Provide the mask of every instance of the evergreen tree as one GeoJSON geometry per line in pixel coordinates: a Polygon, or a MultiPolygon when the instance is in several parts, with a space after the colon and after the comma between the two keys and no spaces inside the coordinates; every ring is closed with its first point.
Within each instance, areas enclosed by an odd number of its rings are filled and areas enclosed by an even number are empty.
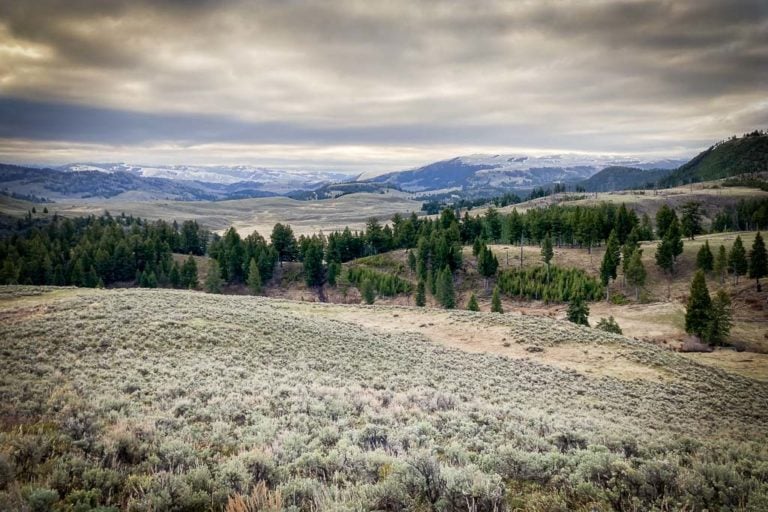
{"type": "Polygon", "coordinates": [[[478,259],[477,263],[478,267],[478,272],[485,278],[485,287],[487,288],[489,279],[495,275],[499,266],[498,260],[491,250],[484,244],[483,244],[478,254],[478,259]]]}
{"type": "Polygon", "coordinates": [[[659,238],[663,238],[667,233],[672,222],[678,218],[674,210],[665,203],[657,212],[656,217],[656,231],[659,238]]]}
{"type": "Polygon", "coordinates": [[[209,262],[207,274],[205,281],[205,290],[209,293],[214,293],[218,294],[222,292],[223,282],[220,265],[216,259],[211,258],[209,262]]]}
{"type": "Polygon", "coordinates": [[[582,295],[576,295],[570,300],[567,312],[567,319],[571,322],[581,325],[589,326],[588,318],[589,314],[589,310],[588,306],[581,296],[582,295]]]}
{"type": "Polygon", "coordinates": [[[196,261],[192,255],[189,255],[182,266],[181,271],[181,287],[189,289],[196,289],[198,286],[198,273],[196,261]]]}
{"type": "Polygon", "coordinates": [[[552,259],[554,254],[551,237],[548,232],[542,243],[541,251],[542,259],[547,267],[547,276],[549,281],[549,275],[550,263],[552,259]]]}
{"type": "Polygon", "coordinates": [[[711,272],[714,267],[714,257],[710,249],[708,241],[705,241],[705,243],[700,249],[697,254],[697,258],[696,263],[697,269],[702,270],[706,273],[711,272]]]}
{"type": "Polygon", "coordinates": [[[173,288],[179,288],[181,283],[181,271],[178,262],[174,261],[174,262],[169,275],[169,279],[170,283],[173,288]]]}
{"type": "Polygon", "coordinates": [[[727,258],[725,246],[720,244],[717,255],[714,262],[714,273],[717,275],[721,285],[724,283],[725,275],[727,271],[727,258]]]}
{"type": "Polygon", "coordinates": [[[707,287],[704,272],[700,270],[696,272],[691,284],[690,293],[686,307],[685,324],[685,329],[687,333],[695,335],[703,339],[708,327],[712,304],[707,287]]]}
{"type": "Polygon", "coordinates": [[[323,246],[320,240],[313,237],[309,243],[305,252],[303,263],[304,276],[307,286],[312,287],[322,286],[325,276],[323,265],[323,246]]]}
{"type": "Polygon", "coordinates": [[[712,301],[712,306],[709,321],[704,336],[708,343],[718,345],[723,345],[728,337],[733,324],[732,317],[731,301],[727,293],[721,288],[712,301]]]}
{"type": "Polygon", "coordinates": [[[601,282],[606,289],[606,299],[609,300],[609,283],[611,279],[616,279],[618,266],[620,262],[620,249],[618,237],[614,228],[611,232],[606,245],[606,250],[601,264],[600,273],[601,282]]]}
{"type": "Polygon", "coordinates": [[[728,268],[730,272],[734,274],[736,284],[738,284],[738,279],[740,275],[745,275],[748,269],[748,263],[744,246],[740,236],[737,236],[731,248],[728,258],[728,268]]]}
{"type": "Polygon", "coordinates": [[[481,309],[479,309],[479,305],[475,294],[473,292],[470,296],[467,306],[467,310],[469,311],[473,311],[477,312],[481,309]]]}
{"type": "Polygon", "coordinates": [[[420,279],[417,284],[415,300],[416,306],[423,307],[426,305],[426,288],[424,280],[420,279]]]}
{"type": "Polygon", "coordinates": [[[254,258],[251,258],[248,269],[247,283],[248,287],[252,294],[256,295],[260,293],[262,288],[262,284],[261,277],[258,264],[254,258]]]}
{"type": "Polygon", "coordinates": [[[702,219],[701,208],[701,204],[694,201],[689,201],[681,207],[681,213],[680,224],[683,235],[693,240],[696,235],[702,233],[701,217],[702,219]]]}
{"type": "Polygon", "coordinates": [[[647,274],[646,270],[642,261],[642,249],[636,248],[630,256],[626,271],[626,277],[629,284],[635,288],[636,300],[639,300],[639,289],[645,285],[647,274]]]}
{"type": "Polygon", "coordinates": [[[768,256],[764,241],[759,231],[758,230],[755,237],[749,259],[749,277],[756,280],[756,288],[759,293],[761,290],[760,278],[765,277],[768,273],[768,256]]]}
{"type": "Polygon", "coordinates": [[[363,300],[366,304],[371,305],[375,302],[376,294],[373,283],[371,279],[366,277],[363,280],[360,286],[360,290],[361,294],[363,300]]]}
{"type": "Polygon", "coordinates": [[[455,306],[455,293],[452,273],[449,266],[446,265],[438,274],[437,281],[437,296],[438,300],[445,309],[453,309],[455,306]]]}
{"type": "Polygon", "coordinates": [[[282,268],[283,261],[294,261],[297,254],[297,245],[292,228],[288,225],[278,223],[275,224],[270,238],[272,243],[272,245],[278,254],[278,260],[282,268]]]}
{"type": "Polygon", "coordinates": [[[491,312],[498,313],[503,313],[503,311],[500,294],[499,286],[497,284],[494,288],[492,296],[491,312]]]}
{"type": "Polygon", "coordinates": [[[341,264],[336,261],[331,261],[328,265],[328,274],[327,279],[330,286],[336,286],[338,277],[341,273],[341,264]]]}

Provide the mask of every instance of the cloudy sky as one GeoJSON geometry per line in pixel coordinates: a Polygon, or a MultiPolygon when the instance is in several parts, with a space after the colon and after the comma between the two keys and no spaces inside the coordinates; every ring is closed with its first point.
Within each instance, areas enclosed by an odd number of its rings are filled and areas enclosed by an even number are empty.
{"type": "Polygon", "coordinates": [[[0,2],[0,161],[26,163],[60,163],[76,161],[127,161],[137,163],[248,164],[282,167],[352,170],[393,170],[474,152],[588,152],[664,156],[688,155],[730,135],[768,126],[768,0],[571,1],[565,0],[497,1],[243,1],[37,0],[0,2]]]}

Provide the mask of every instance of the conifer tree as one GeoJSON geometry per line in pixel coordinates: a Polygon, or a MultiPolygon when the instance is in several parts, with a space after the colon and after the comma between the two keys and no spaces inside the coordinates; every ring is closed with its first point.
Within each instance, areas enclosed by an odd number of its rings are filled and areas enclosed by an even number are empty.
{"type": "Polygon", "coordinates": [[[745,275],[748,269],[748,263],[744,246],[740,236],[737,236],[731,248],[728,258],[728,268],[730,272],[734,274],[736,284],[738,284],[738,279],[740,275],[745,275]]]}
{"type": "Polygon", "coordinates": [[[681,207],[681,216],[680,220],[681,230],[684,235],[692,240],[694,240],[695,235],[702,233],[701,218],[701,204],[694,201],[689,201],[681,207]]]}
{"type": "Polygon", "coordinates": [[[256,295],[260,293],[262,288],[262,283],[260,274],[259,267],[254,258],[251,258],[248,269],[247,285],[252,294],[256,295]]]}
{"type": "Polygon", "coordinates": [[[768,256],[764,241],[759,231],[757,231],[750,254],[749,261],[749,277],[756,280],[756,290],[760,293],[761,287],[760,278],[765,277],[768,273],[768,256]]]}
{"type": "Polygon", "coordinates": [[[409,250],[408,252],[407,261],[410,272],[415,272],[417,268],[417,262],[416,257],[413,251],[409,250]]]}
{"type": "Polygon", "coordinates": [[[690,293],[686,307],[685,324],[685,329],[687,333],[695,335],[703,339],[708,327],[712,304],[707,287],[704,272],[698,269],[691,284],[690,293]]]}
{"type": "Polygon", "coordinates": [[[179,288],[181,283],[181,271],[178,262],[174,261],[169,274],[169,279],[170,283],[173,288],[179,288]]]}
{"type": "Polygon", "coordinates": [[[717,345],[722,345],[729,335],[732,325],[732,316],[731,301],[725,290],[720,289],[713,300],[709,320],[704,335],[707,342],[717,345]]]}
{"type": "Polygon", "coordinates": [[[470,311],[478,312],[479,310],[479,305],[475,294],[473,292],[470,296],[467,307],[467,310],[470,311]]]}
{"type": "Polygon", "coordinates": [[[498,313],[503,313],[503,309],[500,296],[500,290],[497,284],[494,288],[492,296],[491,312],[498,313]]]}
{"type": "Polygon", "coordinates": [[[499,265],[497,258],[487,246],[483,244],[478,254],[478,272],[484,277],[485,283],[485,287],[487,288],[489,279],[495,275],[498,269],[499,265]]]}
{"type": "Polygon", "coordinates": [[[420,279],[417,284],[415,300],[416,306],[420,307],[424,307],[426,304],[426,286],[424,280],[420,279]]]}
{"type": "Polygon", "coordinates": [[[620,262],[620,248],[618,238],[615,229],[611,231],[611,232],[606,245],[606,250],[600,268],[600,275],[601,281],[606,290],[606,300],[610,299],[609,290],[609,283],[611,279],[616,279],[618,266],[620,262]]]}
{"type": "Polygon", "coordinates": [[[327,279],[329,286],[336,286],[338,278],[341,273],[341,264],[336,261],[332,261],[328,264],[327,279]]]}
{"type": "Polygon", "coordinates": [[[363,280],[360,286],[360,290],[361,294],[363,300],[366,304],[371,305],[375,302],[376,294],[373,283],[371,279],[366,277],[363,280]]]}
{"type": "Polygon", "coordinates": [[[714,271],[718,278],[721,286],[724,282],[725,275],[727,271],[727,259],[726,250],[724,245],[720,245],[718,251],[714,264],[714,271]]]}
{"type": "Polygon", "coordinates": [[[642,261],[642,249],[636,248],[629,257],[629,261],[627,265],[626,275],[628,283],[635,288],[635,292],[636,300],[639,300],[639,289],[645,285],[647,274],[646,270],[642,261]]]}
{"type": "Polygon", "coordinates": [[[549,282],[549,277],[550,263],[552,259],[554,254],[553,249],[552,242],[549,232],[544,239],[542,243],[541,251],[542,259],[547,267],[547,278],[549,282]]]}
{"type": "Polygon", "coordinates": [[[618,324],[615,320],[613,316],[609,316],[609,319],[601,318],[595,326],[595,328],[603,331],[621,335],[623,334],[622,330],[618,324]]]}
{"type": "Polygon", "coordinates": [[[192,255],[190,254],[182,266],[181,271],[181,285],[183,288],[194,289],[198,287],[198,273],[196,261],[192,255]]]}
{"type": "Polygon", "coordinates": [[[656,214],[656,230],[658,238],[663,238],[666,234],[673,221],[677,219],[677,216],[674,210],[666,204],[663,204],[656,214]]]}
{"type": "Polygon", "coordinates": [[[446,265],[438,274],[437,281],[437,296],[438,300],[445,309],[453,309],[455,306],[455,293],[452,273],[449,266],[446,265]]]}
{"type": "Polygon", "coordinates": [[[209,293],[215,293],[217,294],[222,292],[223,283],[223,279],[221,275],[221,269],[217,260],[212,258],[209,261],[207,276],[205,280],[205,290],[209,293]]]}
{"type": "Polygon", "coordinates": [[[310,241],[304,254],[303,267],[305,281],[308,287],[313,287],[321,286],[325,277],[323,265],[323,246],[321,241],[313,237],[310,241]]]}
{"type": "Polygon", "coordinates": [[[711,272],[714,267],[714,258],[709,245],[708,240],[702,245],[697,254],[697,258],[696,263],[697,269],[702,270],[706,273],[711,272]]]}
{"type": "Polygon", "coordinates": [[[569,303],[567,314],[568,321],[581,325],[589,326],[588,318],[589,314],[589,310],[588,306],[581,296],[581,295],[574,296],[569,303]]]}

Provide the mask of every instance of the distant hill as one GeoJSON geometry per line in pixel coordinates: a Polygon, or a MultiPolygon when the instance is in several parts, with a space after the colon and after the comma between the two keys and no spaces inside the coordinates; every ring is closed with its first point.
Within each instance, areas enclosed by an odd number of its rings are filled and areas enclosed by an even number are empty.
{"type": "Polygon", "coordinates": [[[651,188],[660,180],[669,175],[674,170],[670,169],[653,169],[647,170],[630,167],[613,166],[604,169],[586,180],[582,181],[579,185],[589,192],[608,192],[622,190],[641,188],[651,188]]]}
{"type": "Polygon", "coordinates": [[[63,172],[58,170],[33,168],[4,164],[0,164],[0,188],[10,195],[14,194],[18,197],[37,197],[52,200],[70,199],[111,198],[124,194],[130,194],[132,199],[149,200],[161,199],[193,201],[248,198],[253,197],[270,197],[276,194],[259,189],[258,183],[244,182],[226,184],[173,180],[162,178],[145,178],[130,172],[118,171],[109,173],[93,170],[86,170],[78,172],[63,172]]]}
{"type": "Polygon", "coordinates": [[[645,160],[636,158],[571,154],[540,156],[516,155],[470,155],[432,163],[419,168],[380,175],[365,181],[390,184],[411,192],[444,192],[460,190],[467,196],[491,195],[511,191],[530,190],[537,187],[546,187],[555,183],[576,184],[596,174],[607,167],[630,167],[640,169],[674,169],[683,162],[672,160],[645,160]]]}
{"type": "Polygon", "coordinates": [[[358,182],[345,182],[341,183],[327,184],[314,190],[302,190],[291,192],[285,195],[293,199],[302,200],[314,200],[331,199],[354,193],[379,193],[383,194],[393,190],[401,190],[397,187],[386,183],[358,182]]]}
{"type": "Polygon", "coordinates": [[[733,138],[712,146],[658,182],[661,186],[668,187],[694,182],[709,181],[749,173],[768,172],[768,134],[756,131],[739,138],[733,138]]]}

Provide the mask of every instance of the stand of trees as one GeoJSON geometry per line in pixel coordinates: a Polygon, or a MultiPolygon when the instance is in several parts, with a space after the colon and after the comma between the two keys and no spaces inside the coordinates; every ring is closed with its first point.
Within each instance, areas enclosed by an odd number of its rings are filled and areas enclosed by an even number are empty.
{"type": "Polygon", "coordinates": [[[180,265],[173,260],[172,253],[203,254],[212,235],[191,220],[180,225],[162,221],[150,222],[131,217],[105,215],[98,217],[93,216],[71,219],[54,216],[41,222],[29,220],[10,236],[0,240],[0,284],[69,285],[88,287],[104,286],[114,283],[127,283],[150,287],[160,286],[197,287],[197,270],[193,259],[180,265]]]}
{"type": "Polygon", "coordinates": [[[524,269],[509,269],[502,272],[499,276],[497,286],[501,292],[511,297],[549,302],[567,302],[578,296],[586,300],[599,300],[604,295],[604,288],[602,284],[582,270],[578,269],[565,269],[552,265],[548,271],[546,267],[539,267],[524,269]]]}

